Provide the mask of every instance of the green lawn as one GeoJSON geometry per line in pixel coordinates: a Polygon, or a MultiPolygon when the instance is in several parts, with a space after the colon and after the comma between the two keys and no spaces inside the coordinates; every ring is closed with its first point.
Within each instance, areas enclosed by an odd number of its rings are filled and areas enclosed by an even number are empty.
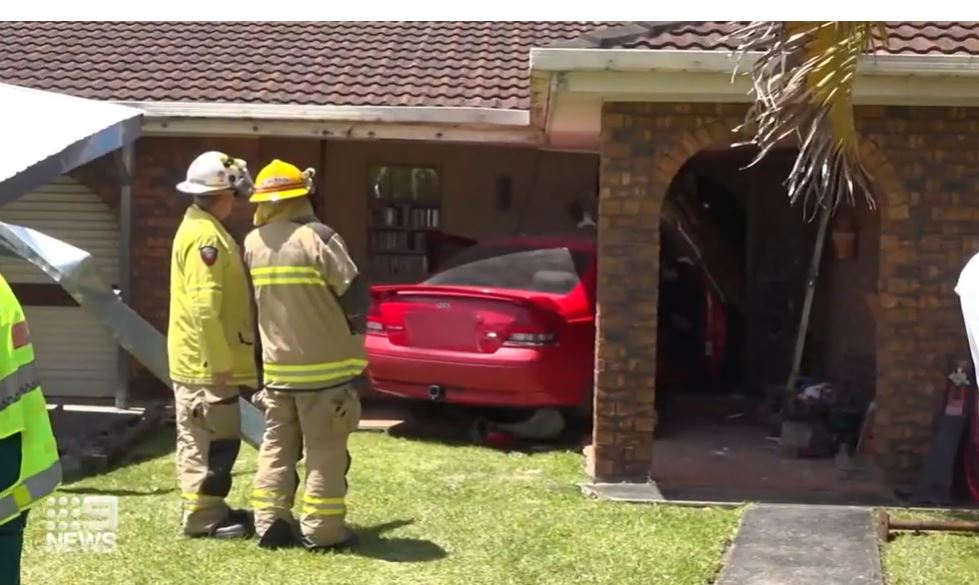
{"type": "MultiPolygon", "coordinates": [[[[29,525],[23,572],[25,583],[126,585],[345,584],[382,585],[634,584],[707,585],[714,577],[727,542],[733,537],[739,513],[731,510],[621,505],[582,498],[576,483],[582,480],[580,455],[564,452],[531,455],[505,454],[474,447],[449,446],[392,438],[382,434],[357,433],[353,438],[349,520],[360,529],[361,543],[355,553],[318,555],[299,550],[262,551],[251,541],[234,543],[183,539],[178,536],[178,496],[174,488],[172,435],[164,434],[140,448],[144,461],[62,488],[66,495],[103,493],[119,495],[120,519],[117,551],[110,553],[53,553],[45,550],[41,513],[29,525]]],[[[245,445],[237,469],[231,504],[244,507],[255,466],[255,451],[245,445]]]]}
{"type": "MultiPolygon", "coordinates": [[[[898,533],[883,549],[883,560],[888,585],[974,585],[979,582],[979,535],[960,535],[944,533],[898,533]]],[[[898,518],[951,517],[979,521],[979,513],[941,512],[923,514],[918,513],[896,512],[898,518]]]]}

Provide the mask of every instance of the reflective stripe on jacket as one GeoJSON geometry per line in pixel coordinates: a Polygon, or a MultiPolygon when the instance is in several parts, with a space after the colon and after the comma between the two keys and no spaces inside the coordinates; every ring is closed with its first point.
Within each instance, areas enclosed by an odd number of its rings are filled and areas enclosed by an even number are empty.
{"type": "Polygon", "coordinates": [[[238,245],[217,219],[196,205],[190,205],[174,238],[171,260],[170,305],[168,336],[169,374],[174,381],[186,384],[214,384],[218,373],[231,372],[233,385],[257,386],[257,369],[255,364],[253,322],[247,280],[238,245]]]}
{"type": "MultiPolygon", "coordinates": [[[[18,517],[26,510],[36,505],[57,488],[63,479],[57,446],[34,365],[34,349],[29,337],[29,330],[22,308],[5,279],[0,275],[0,380],[0,441],[20,442],[19,470],[13,485],[0,485],[0,526],[18,517]]],[[[1,461],[0,465],[15,463],[10,461],[1,461]]]]}
{"type": "Polygon", "coordinates": [[[352,334],[345,315],[338,301],[358,274],[357,267],[351,259],[341,238],[317,220],[304,198],[269,204],[275,210],[245,238],[245,262],[249,269],[255,293],[263,354],[263,374],[265,387],[285,390],[326,388],[347,382],[361,374],[367,366],[361,338],[352,334]]]}

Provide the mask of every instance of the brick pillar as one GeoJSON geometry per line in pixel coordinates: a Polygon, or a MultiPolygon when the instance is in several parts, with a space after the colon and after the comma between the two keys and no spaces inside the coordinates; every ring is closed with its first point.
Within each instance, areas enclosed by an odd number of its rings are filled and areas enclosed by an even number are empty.
{"type": "Polygon", "coordinates": [[[654,164],[653,146],[643,139],[643,119],[630,117],[610,107],[603,115],[603,132],[600,174],[599,225],[598,321],[596,352],[596,403],[593,439],[596,481],[648,481],[652,457],[652,437],[655,424],[654,398],[659,266],[659,217],[664,187],[652,184],[654,164]]]}
{"type": "Polygon", "coordinates": [[[653,432],[656,424],[655,393],[661,207],[671,182],[689,157],[707,147],[730,144],[731,130],[740,120],[741,107],[722,104],[608,104],[603,108],[599,208],[599,261],[594,437],[595,481],[649,481],[653,454],[653,432]]]}

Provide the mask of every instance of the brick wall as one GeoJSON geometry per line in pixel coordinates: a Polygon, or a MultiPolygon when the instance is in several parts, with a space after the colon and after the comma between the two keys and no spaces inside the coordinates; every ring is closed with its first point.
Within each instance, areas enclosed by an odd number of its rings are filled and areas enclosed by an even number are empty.
{"type": "MultiPolygon", "coordinates": [[[[971,194],[979,175],[979,110],[952,108],[863,107],[857,111],[863,157],[875,179],[881,209],[879,251],[879,315],[876,328],[877,396],[879,407],[876,430],[881,462],[894,483],[911,479],[928,444],[933,401],[942,387],[948,357],[968,354],[954,287],[960,268],[979,247],[979,204],[971,194]]],[[[724,104],[611,104],[604,106],[601,153],[599,310],[594,441],[597,480],[647,480],[653,453],[652,430],[657,422],[654,410],[659,231],[659,209],[670,182],[687,159],[702,149],[725,146],[733,140],[729,130],[742,121],[743,106],[724,104]]]]}

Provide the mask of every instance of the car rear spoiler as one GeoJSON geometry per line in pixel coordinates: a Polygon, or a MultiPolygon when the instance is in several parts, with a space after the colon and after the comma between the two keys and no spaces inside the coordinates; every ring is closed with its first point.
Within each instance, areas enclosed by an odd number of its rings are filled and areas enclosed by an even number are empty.
{"type": "Polygon", "coordinates": [[[377,285],[370,288],[372,300],[378,301],[390,296],[433,295],[460,298],[471,298],[502,301],[515,303],[534,308],[549,310],[560,314],[560,307],[552,298],[538,293],[515,291],[505,293],[482,289],[458,286],[430,285],[377,285]]]}

